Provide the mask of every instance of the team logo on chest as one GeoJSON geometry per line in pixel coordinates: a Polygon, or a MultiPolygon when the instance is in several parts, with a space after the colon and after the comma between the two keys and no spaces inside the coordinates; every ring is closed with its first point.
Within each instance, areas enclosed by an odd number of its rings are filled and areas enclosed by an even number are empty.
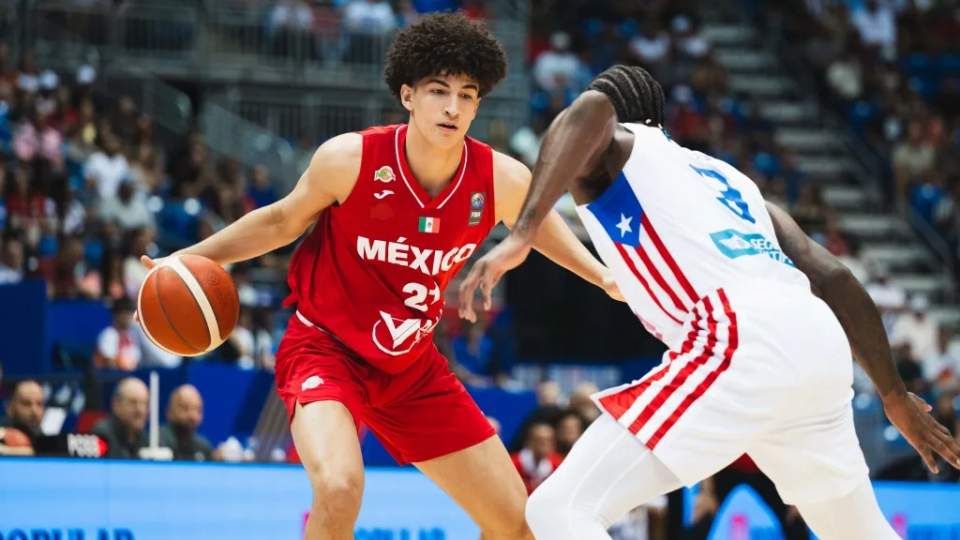
{"type": "Polygon", "coordinates": [[[389,165],[385,165],[376,170],[374,174],[374,181],[379,182],[386,183],[390,183],[394,181],[396,177],[392,169],[389,165]]]}
{"type": "Polygon", "coordinates": [[[479,192],[475,192],[471,194],[470,204],[471,204],[468,224],[472,226],[476,225],[480,223],[485,202],[485,197],[483,193],[479,192]]]}

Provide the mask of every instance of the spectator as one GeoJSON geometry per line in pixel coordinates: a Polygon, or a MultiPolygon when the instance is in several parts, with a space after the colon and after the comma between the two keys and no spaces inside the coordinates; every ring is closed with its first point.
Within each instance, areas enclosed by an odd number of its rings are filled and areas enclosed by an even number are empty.
{"type": "Polygon", "coordinates": [[[827,79],[834,92],[846,100],[851,101],[858,99],[861,95],[863,91],[863,76],[861,66],[856,56],[853,52],[847,52],[842,57],[838,58],[831,63],[827,71],[827,79]]]}
{"type": "Polygon", "coordinates": [[[694,59],[698,59],[706,57],[710,52],[710,44],[700,32],[699,28],[691,18],[685,15],[676,15],[671,22],[671,27],[673,31],[675,43],[678,50],[682,55],[694,59]]]}
{"type": "Polygon", "coordinates": [[[647,18],[640,33],[629,42],[629,49],[635,60],[643,65],[654,73],[659,72],[669,60],[671,45],[670,35],[660,27],[655,17],[647,18]]]}
{"type": "Polygon", "coordinates": [[[452,345],[457,362],[474,375],[492,375],[493,342],[488,333],[488,322],[485,316],[480,316],[476,322],[468,324],[465,332],[455,338],[452,345]]]}
{"type": "Polygon", "coordinates": [[[128,178],[130,174],[129,166],[125,156],[120,151],[121,145],[116,136],[110,133],[101,133],[101,150],[91,155],[84,166],[84,174],[90,188],[94,189],[97,196],[101,202],[114,199],[122,182],[128,178]]]}
{"type": "Polygon", "coordinates": [[[931,353],[922,360],[924,376],[929,380],[948,386],[954,386],[960,383],[960,341],[954,339],[954,330],[948,326],[940,326],[936,346],[931,353]]]}
{"type": "Polygon", "coordinates": [[[218,353],[223,355],[224,359],[233,362],[242,369],[252,369],[257,365],[254,358],[255,350],[255,341],[252,321],[252,317],[250,308],[242,306],[240,312],[237,324],[227,340],[223,348],[218,353]]]}
{"type": "Polygon", "coordinates": [[[861,40],[865,45],[881,49],[885,56],[891,56],[896,52],[897,34],[895,15],[892,9],[886,5],[881,6],[877,0],[867,0],[866,4],[862,9],[858,10],[853,14],[852,23],[859,33],[861,40]]]}
{"type": "Polygon", "coordinates": [[[562,456],[556,452],[555,432],[552,426],[546,423],[537,422],[532,424],[528,427],[524,445],[522,449],[511,456],[513,462],[525,484],[528,493],[532,493],[562,462],[562,456]]]}
{"type": "Polygon", "coordinates": [[[123,232],[140,228],[154,228],[154,219],[152,213],[148,210],[144,193],[131,180],[123,180],[119,186],[115,198],[103,201],[100,207],[100,214],[102,219],[115,222],[123,232]]]}
{"type": "Polygon", "coordinates": [[[919,363],[936,353],[938,338],[938,330],[936,322],[926,314],[929,304],[928,298],[921,295],[917,295],[910,299],[910,311],[901,315],[894,325],[890,341],[892,347],[908,347],[907,357],[915,362],[919,363]]]}
{"type": "Polygon", "coordinates": [[[251,184],[247,191],[247,201],[249,209],[254,209],[269,205],[277,200],[277,194],[269,179],[269,171],[264,165],[258,165],[253,168],[251,179],[251,184]]]}
{"type": "Polygon", "coordinates": [[[24,257],[23,243],[15,237],[7,237],[3,242],[2,253],[0,253],[0,285],[18,283],[23,279],[24,257]]]}
{"type": "Polygon", "coordinates": [[[148,271],[140,260],[141,255],[150,254],[157,248],[153,243],[154,237],[154,230],[145,228],[129,231],[125,239],[126,247],[122,273],[127,297],[134,298],[138,296],[141,285],[148,271]]]}
{"type": "Polygon", "coordinates": [[[273,42],[273,53],[284,55],[296,52],[301,55],[312,52],[311,39],[311,33],[314,22],[314,16],[310,6],[302,0],[282,0],[273,7],[270,13],[268,30],[273,42]]]}
{"type": "Polygon", "coordinates": [[[48,115],[37,112],[33,112],[27,120],[23,122],[14,135],[13,144],[15,154],[18,159],[25,162],[30,162],[39,157],[45,159],[56,170],[61,170],[63,162],[61,150],[62,142],[61,134],[49,124],[48,115]]]}
{"type": "Polygon", "coordinates": [[[889,271],[885,266],[875,265],[871,270],[871,276],[865,288],[870,297],[880,310],[887,336],[892,335],[894,325],[901,311],[906,305],[906,293],[902,287],[890,281],[889,271]]]}
{"type": "Polygon", "coordinates": [[[389,2],[382,0],[351,0],[344,9],[344,17],[343,21],[346,29],[351,33],[370,36],[381,36],[391,33],[396,27],[397,22],[395,14],[389,2]]]}
{"type": "Polygon", "coordinates": [[[576,86],[579,76],[585,68],[579,58],[570,50],[571,39],[568,33],[558,32],[552,35],[550,41],[551,46],[550,50],[544,52],[535,60],[533,68],[533,77],[539,87],[546,91],[551,92],[569,89],[573,91],[579,90],[576,86]]]}
{"type": "Polygon", "coordinates": [[[555,424],[556,442],[556,449],[559,454],[566,456],[586,429],[586,420],[576,411],[571,409],[566,411],[557,419],[555,424]]]}
{"type": "Polygon", "coordinates": [[[915,120],[910,123],[908,130],[908,138],[895,146],[892,157],[896,187],[896,201],[903,203],[906,199],[909,185],[919,179],[923,179],[932,172],[936,157],[936,149],[924,138],[924,127],[922,122],[915,120]]]}
{"type": "Polygon", "coordinates": [[[134,309],[133,303],[125,298],[114,303],[113,310],[113,324],[101,331],[98,337],[95,355],[95,363],[98,367],[131,371],[137,368],[141,360],[142,353],[134,332],[132,329],[134,309]]]}
{"type": "Polygon", "coordinates": [[[526,442],[526,435],[532,425],[541,423],[553,426],[565,410],[559,405],[560,397],[560,387],[555,381],[543,381],[537,385],[536,392],[538,405],[523,421],[514,438],[509,445],[510,449],[520,449],[526,442]]]}
{"type": "Polygon", "coordinates": [[[138,459],[140,449],[148,444],[145,428],[148,415],[148,406],[149,392],[147,387],[140,379],[129,377],[120,381],[117,386],[112,401],[112,410],[109,416],[98,422],[90,431],[105,441],[108,447],[105,456],[109,458],[138,459]]]}
{"type": "Polygon", "coordinates": [[[17,429],[24,434],[32,441],[41,434],[41,423],[45,410],[43,389],[37,381],[28,379],[18,382],[13,388],[10,400],[6,405],[6,417],[0,420],[0,427],[17,429]]]}
{"type": "Polygon", "coordinates": [[[196,432],[203,419],[203,402],[200,393],[193,385],[186,384],[176,388],[171,394],[167,412],[167,424],[160,428],[159,441],[161,446],[170,447],[173,451],[175,460],[188,461],[209,461],[213,459],[213,448],[207,439],[196,432]]]}
{"type": "Polygon", "coordinates": [[[578,414],[588,424],[592,423],[600,414],[600,410],[595,404],[591,396],[599,391],[596,385],[590,382],[579,383],[569,397],[569,408],[578,414]]]}

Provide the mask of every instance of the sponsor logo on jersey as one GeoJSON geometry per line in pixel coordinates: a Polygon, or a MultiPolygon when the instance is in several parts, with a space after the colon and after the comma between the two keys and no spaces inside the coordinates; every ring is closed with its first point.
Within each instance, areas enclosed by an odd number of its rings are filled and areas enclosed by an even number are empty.
{"type": "Polygon", "coordinates": [[[302,391],[316,388],[323,384],[324,380],[320,377],[316,375],[312,375],[303,381],[301,385],[301,389],[302,391]]]}
{"type": "Polygon", "coordinates": [[[430,334],[436,325],[436,321],[416,318],[397,318],[383,311],[379,311],[380,318],[374,324],[372,331],[372,340],[377,348],[388,355],[397,356],[407,353],[426,336],[430,334]]]}
{"type": "Polygon", "coordinates": [[[431,233],[435,234],[439,232],[440,224],[440,219],[435,217],[420,216],[418,220],[418,231],[425,233],[431,233]]]}
{"type": "Polygon", "coordinates": [[[727,229],[709,234],[718,249],[726,256],[732,259],[744,256],[764,255],[775,261],[791,266],[795,266],[792,260],[782,252],[778,246],[760,233],[745,233],[731,229],[727,229]]]}
{"type": "Polygon", "coordinates": [[[396,178],[391,166],[385,165],[376,170],[374,174],[374,181],[389,183],[394,181],[396,178]]]}
{"type": "Polygon", "coordinates": [[[483,193],[479,192],[474,192],[471,196],[471,211],[470,211],[468,224],[472,226],[476,225],[480,223],[485,202],[485,197],[483,193]]]}
{"type": "Polygon", "coordinates": [[[387,189],[376,193],[374,193],[374,197],[379,200],[381,200],[387,197],[388,196],[395,194],[392,190],[387,189]]]}
{"type": "Polygon", "coordinates": [[[435,276],[443,272],[449,271],[453,266],[467,260],[473,253],[477,246],[474,242],[461,246],[456,246],[448,250],[440,250],[420,247],[406,243],[406,237],[400,237],[395,241],[373,239],[363,236],[357,236],[357,250],[359,257],[363,260],[370,260],[403,266],[419,271],[426,275],[435,276]]]}

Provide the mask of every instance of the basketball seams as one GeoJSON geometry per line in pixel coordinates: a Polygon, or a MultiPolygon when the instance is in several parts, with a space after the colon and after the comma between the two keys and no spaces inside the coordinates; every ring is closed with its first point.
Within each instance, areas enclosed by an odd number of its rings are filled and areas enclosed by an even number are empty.
{"type": "Polygon", "coordinates": [[[209,345],[204,352],[208,352],[216,348],[222,343],[216,314],[200,283],[179,257],[172,257],[164,264],[175,271],[180,278],[187,287],[197,304],[207,325],[210,338],[209,345]]]}
{"type": "MultiPolygon", "coordinates": [[[[148,325],[143,322],[144,313],[142,307],[142,300],[144,287],[141,285],[137,300],[137,311],[140,317],[140,327],[153,344],[165,351],[183,357],[183,353],[172,350],[166,347],[150,333],[148,325]]],[[[176,328],[169,324],[169,319],[162,304],[159,300],[160,298],[158,280],[154,278],[154,286],[158,301],[157,303],[160,308],[161,312],[174,332],[181,340],[185,344],[189,346],[189,343],[177,332],[176,328]]],[[[144,279],[142,284],[146,284],[151,276],[163,267],[158,265],[149,270],[144,279]]]]}

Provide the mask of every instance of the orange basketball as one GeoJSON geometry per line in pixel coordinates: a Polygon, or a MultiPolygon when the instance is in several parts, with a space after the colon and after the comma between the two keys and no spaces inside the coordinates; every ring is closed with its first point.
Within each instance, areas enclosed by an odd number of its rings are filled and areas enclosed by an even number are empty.
{"type": "Polygon", "coordinates": [[[194,255],[180,255],[165,258],[162,262],[149,271],[140,289],[137,309],[140,323],[149,339],[163,349],[181,356],[197,356],[215,349],[227,339],[237,323],[239,314],[239,300],[236,288],[230,276],[220,265],[205,257],[194,255]]]}

